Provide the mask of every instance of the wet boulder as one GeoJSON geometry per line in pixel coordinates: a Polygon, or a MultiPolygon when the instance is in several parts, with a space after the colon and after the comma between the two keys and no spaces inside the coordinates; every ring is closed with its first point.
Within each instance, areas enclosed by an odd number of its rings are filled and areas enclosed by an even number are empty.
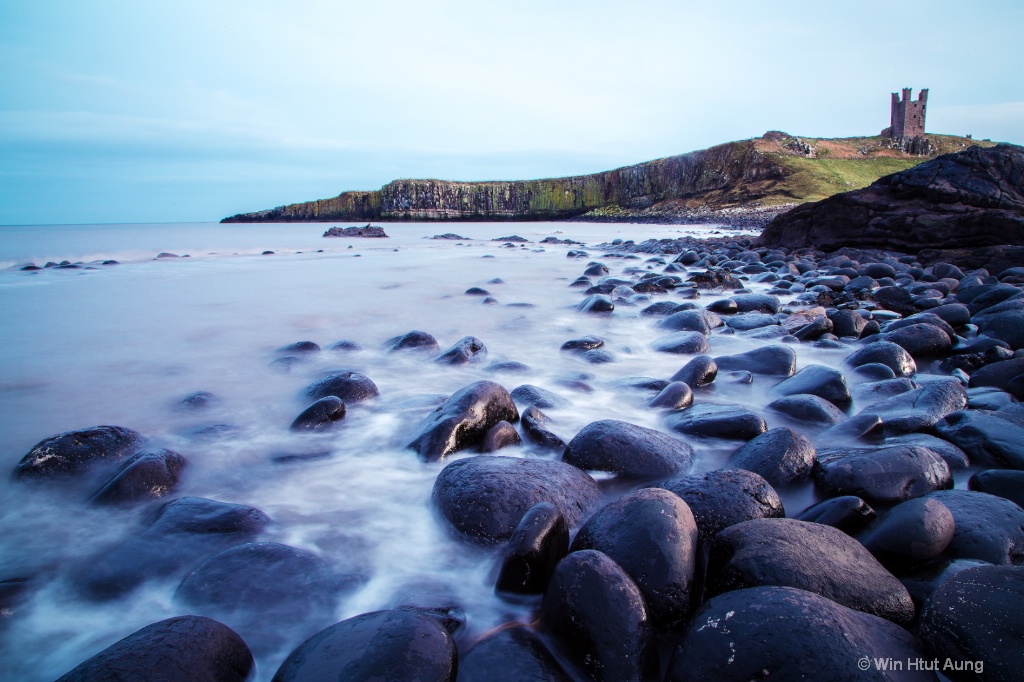
{"type": "Polygon", "coordinates": [[[704,335],[709,335],[714,328],[721,327],[723,323],[720,317],[713,312],[701,309],[694,309],[675,312],[659,322],[657,326],[663,329],[675,331],[687,331],[698,332],[704,335]]]}
{"type": "Polygon", "coordinates": [[[935,678],[932,672],[902,669],[895,671],[872,665],[872,661],[924,661],[925,653],[912,634],[890,621],[852,609],[808,591],[780,586],[766,586],[727,592],[708,601],[688,626],[670,664],[667,682],[749,682],[753,680],[810,680],[826,678],[834,682],[932,682],[935,678]]]}
{"type": "Polygon", "coordinates": [[[651,349],[660,352],[679,354],[688,354],[705,353],[709,348],[708,337],[700,332],[688,331],[671,333],[656,339],[651,343],[651,349]]]}
{"type": "MultiPolygon", "coordinates": [[[[957,335],[953,327],[940,316],[930,311],[915,314],[905,318],[888,323],[885,328],[885,332],[889,333],[919,324],[930,324],[942,330],[947,336],[951,344],[957,343],[957,335]]],[[[904,345],[897,340],[893,339],[888,339],[902,346],[904,345]]],[[[908,352],[915,355],[908,347],[908,352]]],[[[933,336],[928,332],[927,337],[933,336]]],[[[941,345],[941,341],[936,342],[941,345]]]]}
{"type": "Polygon", "coordinates": [[[598,550],[616,562],[635,582],[646,602],[652,625],[656,628],[672,628],[682,624],[689,612],[695,572],[698,531],[693,515],[684,500],[667,490],[656,488],[646,488],[622,497],[599,510],[585,523],[573,541],[571,551],[598,550]]]}
{"type": "Polygon", "coordinates": [[[488,381],[478,381],[463,388],[453,394],[422,422],[408,447],[415,450],[424,461],[436,461],[460,450],[480,445],[489,430],[500,421],[516,422],[520,417],[510,394],[501,385],[488,381]]]}
{"type": "Polygon", "coordinates": [[[773,314],[778,313],[781,307],[780,300],[774,295],[750,293],[732,296],[732,300],[736,303],[737,311],[741,313],[751,312],[755,312],[767,314],[773,314]]]}
{"type": "Polygon", "coordinates": [[[560,350],[568,352],[583,352],[599,348],[604,345],[604,340],[598,337],[591,335],[567,341],[561,345],[560,350]]]}
{"type": "Polygon", "coordinates": [[[779,413],[800,424],[833,426],[845,420],[847,416],[832,403],[816,395],[802,394],[794,394],[775,400],[767,405],[766,409],[779,413]]]}
{"type": "Polygon", "coordinates": [[[754,374],[789,377],[795,374],[796,354],[791,347],[780,345],[770,345],[756,348],[744,353],[733,355],[716,357],[715,362],[720,370],[731,371],[735,370],[748,371],[754,374]]]}
{"type": "Polygon", "coordinates": [[[801,434],[789,428],[782,427],[769,430],[749,441],[731,455],[728,463],[729,467],[742,469],[758,474],[774,487],[784,486],[808,478],[816,460],[816,450],[808,439],[801,434]]]}
{"type": "Polygon", "coordinates": [[[452,637],[439,621],[427,614],[406,608],[365,613],[339,622],[317,633],[302,643],[279,667],[272,682],[312,682],[322,680],[344,680],[348,682],[369,682],[380,680],[435,682],[455,682],[458,665],[457,651],[452,637]]]}
{"type": "Polygon", "coordinates": [[[609,314],[614,311],[615,306],[609,297],[602,294],[592,294],[579,303],[576,307],[576,312],[595,314],[609,314]]]}
{"type": "Polygon", "coordinates": [[[894,343],[903,348],[915,359],[919,359],[945,356],[949,353],[952,343],[950,337],[941,327],[927,323],[917,323],[880,334],[881,341],[894,343]]]}
{"type": "Polygon", "coordinates": [[[956,526],[953,539],[948,548],[949,553],[956,557],[982,560],[995,564],[1024,564],[1024,509],[1004,498],[980,492],[965,490],[943,490],[932,493],[929,497],[937,500],[947,507],[953,515],[956,526]]]}
{"type": "Polygon", "coordinates": [[[536,635],[525,626],[517,625],[503,629],[482,639],[459,661],[458,682],[572,682],[570,678],[536,635]]]}
{"type": "Polygon", "coordinates": [[[312,404],[296,417],[288,429],[292,431],[321,431],[329,428],[345,417],[347,408],[342,400],[336,396],[331,395],[321,398],[312,404]]]}
{"type": "Polygon", "coordinates": [[[671,382],[684,382],[692,389],[698,389],[712,384],[717,376],[718,366],[714,359],[708,355],[698,355],[689,361],[671,377],[671,382]]]}
{"type": "Polygon", "coordinates": [[[778,320],[772,315],[759,313],[744,313],[731,317],[727,318],[725,323],[731,330],[740,331],[746,331],[761,330],[767,328],[771,328],[767,333],[776,333],[779,335],[785,335],[785,330],[778,324],[778,320]]]}
{"type": "Polygon", "coordinates": [[[984,387],[993,387],[1008,391],[1010,383],[1017,377],[1024,374],[1024,358],[1015,358],[1003,361],[993,362],[981,367],[971,374],[969,385],[973,388],[984,387]]]}
{"type": "Polygon", "coordinates": [[[752,519],[785,517],[785,511],[778,494],[764,479],[755,473],[737,469],[721,469],[701,474],[696,474],[677,478],[662,482],[659,486],[679,496],[689,507],[696,521],[700,537],[707,542],[724,528],[752,519]]]}
{"type": "Polygon", "coordinates": [[[739,440],[749,440],[766,431],[767,427],[763,417],[739,405],[711,403],[702,403],[687,409],[670,413],[666,419],[666,423],[673,430],[688,435],[739,440]]]}
{"type": "Polygon", "coordinates": [[[850,404],[852,399],[843,374],[829,367],[821,365],[808,365],[792,376],[784,380],[772,388],[772,392],[778,395],[787,396],[798,394],[806,394],[815,395],[828,401],[841,409],[846,407],[850,404]]]}
{"type": "Polygon", "coordinates": [[[652,632],[646,605],[640,590],[621,567],[603,553],[593,550],[583,550],[569,554],[558,566],[542,602],[541,622],[561,642],[574,661],[596,682],[639,682],[656,669],[651,647],[652,632]]]}
{"type": "Polygon", "coordinates": [[[954,537],[955,523],[952,513],[938,501],[929,497],[912,499],[897,505],[886,514],[879,523],[859,539],[868,550],[885,565],[899,566],[908,563],[923,563],[939,557],[954,537]]]}
{"type": "Polygon", "coordinates": [[[794,587],[818,594],[850,608],[902,624],[910,623],[916,613],[907,589],[869,553],[858,541],[839,530],[826,525],[782,518],[748,520],[729,527],[715,536],[709,556],[707,594],[711,596],[749,587],[774,586],[794,587]]]}
{"type": "Polygon", "coordinates": [[[926,433],[912,433],[904,435],[885,439],[884,443],[889,446],[904,445],[912,445],[925,447],[931,450],[942,458],[952,471],[965,470],[970,466],[970,462],[965,452],[960,448],[948,441],[926,433]]]}
{"type": "Polygon", "coordinates": [[[858,367],[864,365],[878,363],[888,366],[898,376],[911,376],[918,370],[913,358],[903,347],[888,341],[877,341],[863,346],[846,357],[844,362],[851,367],[858,367]]]}
{"type": "Polygon", "coordinates": [[[953,487],[953,482],[949,467],[941,457],[928,448],[909,445],[867,449],[851,449],[828,452],[819,451],[813,474],[815,483],[822,491],[831,496],[846,495],[856,495],[870,502],[883,503],[897,503],[935,491],[953,487]]]}
{"type": "Polygon", "coordinates": [[[150,682],[176,682],[183,680],[198,682],[246,682],[254,666],[253,656],[243,639],[227,626],[209,618],[193,615],[172,618],[148,625],[100,652],[61,677],[58,682],[94,682],[100,680],[146,680],[150,682]]]}
{"type": "Polygon", "coordinates": [[[138,432],[120,426],[99,426],[58,434],[40,441],[22,459],[14,470],[14,479],[19,480],[68,479],[78,477],[91,470],[115,464],[136,452],[145,440],[138,432]]]}
{"type": "Polygon", "coordinates": [[[840,496],[825,500],[808,508],[796,517],[798,520],[823,524],[834,527],[842,531],[852,535],[857,533],[864,529],[877,518],[877,513],[863,500],[855,496],[840,496]]]}
{"type": "MultiPolygon", "coordinates": [[[[900,377],[862,383],[856,386],[853,391],[853,396],[861,406],[869,406],[916,389],[921,386],[915,381],[906,377],[900,377]]],[[[871,412],[867,407],[863,410],[871,412]]]]}
{"type": "Polygon", "coordinates": [[[529,509],[517,525],[506,547],[496,586],[499,592],[518,594],[542,594],[546,589],[551,576],[557,565],[568,552],[569,544],[569,528],[564,516],[556,505],[549,502],[540,502],[529,509]]]}
{"type": "Polygon", "coordinates": [[[659,431],[617,420],[600,420],[587,425],[570,441],[563,455],[563,461],[584,470],[605,471],[631,478],[655,478],[673,476],[690,468],[694,453],[690,446],[675,438],[659,431]]]}
{"type": "Polygon", "coordinates": [[[480,451],[485,453],[494,452],[505,447],[520,445],[521,438],[513,425],[503,420],[498,422],[492,427],[487,432],[480,447],[480,451]]]}
{"type": "Polygon", "coordinates": [[[833,324],[833,333],[838,337],[849,337],[860,338],[867,323],[867,318],[851,310],[839,310],[827,316],[833,324]]]}
{"type": "Polygon", "coordinates": [[[1005,498],[1024,508],[1024,471],[1018,470],[989,469],[977,472],[968,480],[968,489],[1005,498]]]}
{"type": "Polygon", "coordinates": [[[964,410],[951,413],[933,425],[939,436],[962,449],[974,464],[989,467],[1024,470],[1024,427],[999,416],[998,412],[975,410],[964,410]]]}
{"type": "Polygon", "coordinates": [[[524,384],[512,390],[510,395],[516,403],[531,406],[535,406],[541,409],[565,408],[570,405],[569,401],[546,389],[529,384],[524,384]]]}
{"type": "Polygon", "coordinates": [[[315,401],[328,396],[335,396],[347,404],[370,400],[380,395],[379,389],[372,380],[360,373],[352,371],[344,371],[330,374],[308,386],[303,392],[304,396],[315,401]]]}
{"type": "MultiPolygon", "coordinates": [[[[988,311],[979,321],[979,331],[986,336],[1005,342],[1015,350],[1024,348],[1024,306],[1005,306],[999,311],[988,311]]],[[[1017,303],[1020,299],[1015,299],[1013,303],[1017,303]]]]}
{"type": "Polygon", "coordinates": [[[941,672],[955,681],[983,679],[998,682],[1011,682],[1021,677],[1021,652],[1019,643],[1024,641],[1024,611],[1019,607],[1024,601],[1024,566],[978,566],[961,571],[951,577],[934,591],[922,611],[920,622],[920,638],[929,653],[943,663],[941,672]]]}
{"type": "Polygon", "coordinates": [[[941,380],[931,381],[918,388],[872,404],[868,409],[873,414],[877,415],[883,420],[885,434],[890,435],[897,435],[920,431],[931,428],[948,415],[966,407],[967,403],[966,393],[961,383],[955,379],[947,378],[941,380]]]}
{"type": "Polygon", "coordinates": [[[521,421],[524,433],[528,441],[545,449],[554,450],[560,453],[565,449],[566,445],[563,440],[547,427],[551,420],[536,407],[532,406],[523,412],[521,421]]]}
{"type": "Polygon", "coordinates": [[[387,352],[408,351],[437,352],[440,348],[436,339],[429,333],[417,330],[414,330],[400,336],[393,337],[384,342],[384,346],[387,352]]]}
{"type": "Polygon", "coordinates": [[[691,406],[693,402],[693,392],[686,383],[678,381],[674,381],[669,384],[647,403],[647,407],[674,410],[680,410],[685,409],[691,406]]]}
{"type": "Polygon", "coordinates": [[[178,453],[167,449],[141,452],[129,458],[109,481],[91,498],[90,502],[98,504],[121,504],[155,500],[165,496],[176,487],[184,470],[188,464],[186,459],[178,453]]]}
{"type": "Polygon", "coordinates": [[[560,461],[481,455],[452,462],[443,469],[435,480],[432,495],[434,504],[452,527],[468,540],[482,544],[491,544],[508,539],[529,509],[540,502],[550,502],[559,508],[570,528],[578,525],[599,499],[600,493],[596,482],[582,470],[560,461]]]}
{"type": "Polygon", "coordinates": [[[295,342],[279,348],[275,352],[282,354],[312,354],[320,352],[321,348],[317,343],[308,340],[295,342]]]}
{"type": "Polygon", "coordinates": [[[487,353],[486,347],[480,339],[472,336],[466,336],[456,343],[449,349],[434,359],[436,363],[454,366],[462,366],[480,361],[487,353]]]}

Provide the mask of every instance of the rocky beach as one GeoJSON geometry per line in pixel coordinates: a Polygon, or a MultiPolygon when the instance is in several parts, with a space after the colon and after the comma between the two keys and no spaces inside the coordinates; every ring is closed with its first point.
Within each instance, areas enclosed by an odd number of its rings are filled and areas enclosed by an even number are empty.
{"type": "MultiPolygon", "coordinates": [[[[203,310],[188,299],[166,299],[185,329],[158,361],[146,358],[149,328],[128,340],[141,359],[117,367],[125,382],[75,391],[79,402],[113,391],[125,396],[74,409],[66,426],[29,435],[64,416],[12,426],[5,532],[31,549],[3,563],[0,620],[11,679],[372,680],[1020,680],[1024,666],[1024,274],[1024,149],[1003,145],[940,157],[855,191],[777,215],[763,231],[719,228],[685,236],[631,225],[628,233],[579,238],[572,223],[548,224],[548,237],[499,224],[426,239],[392,243],[393,226],[337,229],[332,253],[285,256],[279,249],[221,261],[167,258],[148,268],[251,267],[270,315],[250,309],[260,340],[246,347],[239,332],[206,329],[225,308],[203,310]],[[301,258],[303,303],[266,285],[266,267],[284,257],[301,258]],[[39,621],[62,609],[80,614],[58,630],[39,621]],[[406,255],[429,242],[428,259],[406,255]],[[77,423],[103,413],[105,425],[77,423]]],[[[153,288],[154,269],[99,261],[70,272],[25,263],[4,273],[11,288],[80,275],[79,287],[122,276],[153,288]]],[[[16,389],[39,392],[32,405],[53,404],[59,378],[16,389]]],[[[68,378],[100,377],[74,366],[68,378]]]]}

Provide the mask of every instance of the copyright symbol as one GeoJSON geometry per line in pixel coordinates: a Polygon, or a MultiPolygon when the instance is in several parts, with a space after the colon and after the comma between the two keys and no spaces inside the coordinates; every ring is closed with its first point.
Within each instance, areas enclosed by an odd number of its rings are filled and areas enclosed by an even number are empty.
{"type": "Polygon", "coordinates": [[[862,672],[868,670],[871,664],[870,658],[868,656],[864,656],[859,659],[857,663],[858,667],[862,672]]]}

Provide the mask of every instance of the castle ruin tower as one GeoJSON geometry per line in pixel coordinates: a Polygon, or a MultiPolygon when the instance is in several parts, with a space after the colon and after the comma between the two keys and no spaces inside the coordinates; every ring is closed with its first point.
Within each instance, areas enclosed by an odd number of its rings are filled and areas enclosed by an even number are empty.
{"type": "Polygon", "coordinates": [[[918,101],[912,101],[912,88],[903,88],[902,97],[897,93],[891,93],[891,121],[889,131],[889,137],[893,140],[911,140],[925,135],[925,119],[928,89],[921,89],[918,101]]]}

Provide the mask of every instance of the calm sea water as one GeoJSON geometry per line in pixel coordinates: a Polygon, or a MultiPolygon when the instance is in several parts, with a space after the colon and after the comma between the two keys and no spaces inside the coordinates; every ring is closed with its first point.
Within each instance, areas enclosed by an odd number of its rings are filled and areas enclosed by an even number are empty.
{"type": "MultiPolygon", "coordinates": [[[[101,424],[128,426],[187,457],[191,464],[177,493],[257,506],[275,520],[261,538],[300,547],[368,577],[368,582],[336,607],[339,619],[385,606],[403,587],[426,578],[447,586],[466,609],[468,639],[508,620],[528,618],[528,609],[503,603],[493,596],[493,569],[500,551],[472,548],[451,538],[431,510],[429,491],[443,463],[423,464],[403,445],[440,397],[482,378],[497,380],[510,389],[527,382],[550,389],[569,400],[569,407],[547,410],[555,431],[566,441],[590,421],[612,418],[658,428],[659,416],[643,406],[650,395],[622,387],[619,380],[632,376],[670,377],[688,358],[653,352],[648,344],[662,334],[635,308],[619,308],[608,318],[575,313],[581,292],[567,285],[582,273],[587,260],[565,258],[570,246],[538,245],[542,237],[559,236],[586,242],[709,233],[709,228],[549,223],[385,225],[390,239],[323,239],[324,225],[137,225],[0,227],[0,310],[4,311],[0,355],[0,471],[10,471],[37,441],[60,432],[101,424]],[[297,394],[327,370],[353,367],[376,381],[382,396],[370,405],[353,406],[339,429],[320,435],[295,435],[286,428],[306,404],[297,394]],[[415,329],[431,332],[444,348],[470,334],[488,347],[487,362],[457,369],[381,350],[384,340],[415,329]],[[273,363],[277,347],[309,339],[326,348],[342,338],[356,341],[365,349],[351,354],[327,350],[286,372],[273,363]],[[563,341],[588,334],[601,335],[617,362],[593,367],[558,351],[563,341]],[[106,260],[121,264],[79,269],[24,272],[18,266],[28,262],[106,260]],[[213,392],[221,401],[207,413],[188,413],[174,408],[183,397],[198,390],[213,392]],[[232,436],[206,442],[187,435],[191,428],[227,423],[236,428],[232,436]],[[270,461],[275,453],[329,450],[328,458],[282,465],[270,461]],[[524,375],[493,375],[483,368],[494,360],[516,360],[532,368],[524,375]],[[474,285],[487,289],[500,303],[491,307],[463,292],[474,285]],[[490,239],[515,234],[531,240],[525,247],[508,248],[490,239]],[[594,390],[576,393],[561,384],[582,374],[594,390]],[[448,230],[471,238],[459,243],[424,238],[448,230]],[[153,258],[163,251],[189,258],[153,258]]],[[[94,509],[78,496],[28,489],[3,478],[0,511],[0,578],[48,576],[0,633],[0,679],[51,680],[139,627],[184,612],[173,598],[175,582],[152,583],[114,602],[94,603],[76,596],[63,569],[132,536],[150,509],[94,509]]],[[[765,386],[721,383],[713,398],[761,407],[769,401],[765,386]]],[[[736,444],[697,442],[697,469],[719,468],[736,444]]],[[[742,352],[758,343],[741,337],[713,336],[712,355],[742,352]]],[[[298,640],[259,658],[259,679],[268,679],[298,640]]],[[[799,364],[838,364],[843,355],[801,346],[799,364]]],[[[608,259],[591,247],[591,259],[604,261],[615,275],[629,267],[660,268],[641,259],[608,259]]],[[[810,492],[793,492],[787,505],[807,506],[810,492]]]]}

